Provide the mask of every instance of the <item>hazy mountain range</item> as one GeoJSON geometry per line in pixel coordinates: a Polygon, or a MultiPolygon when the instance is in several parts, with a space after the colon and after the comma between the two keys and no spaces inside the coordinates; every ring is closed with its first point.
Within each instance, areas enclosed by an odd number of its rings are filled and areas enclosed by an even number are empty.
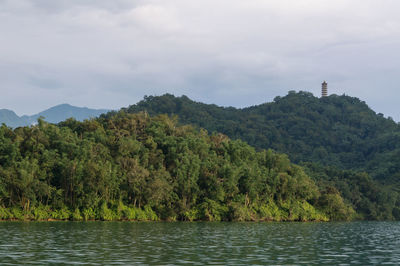
{"type": "Polygon", "coordinates": [[[77,120],[82,121],[85,119],[96,117],[111,110],[104,109],[92,109],[85,107],[78,107],[67,104],[61,104],[43,111],[37,114],[32,115],[28,115],[18,116],[14,111],[6,109],[0,109],[0,124],[4,123],[8,126],[13,127],[28,126],[36,123],[39,117],[44,117],[44,120],[51,123],[57,123],[65,120],[72,117],[77,120]]]}

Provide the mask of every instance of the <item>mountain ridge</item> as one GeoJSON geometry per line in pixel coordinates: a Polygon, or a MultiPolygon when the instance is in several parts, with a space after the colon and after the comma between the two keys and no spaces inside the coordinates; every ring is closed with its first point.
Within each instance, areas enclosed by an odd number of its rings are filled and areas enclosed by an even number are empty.
{"type": "Polygon", "coordinates": [[[241,139],[253,146],[260,149],[271,149],[288,154],[295,163],[306,162],[314,162],[346,169],[369,172],[378,179],[386,179],[390,177],[400,175],[400,148],[400,124],[375,112],[363,101],[355,97],[334,94],[327,97],[317,98],[311,92],[299,91],[290,91],[287,95],[282,97],[278,96],[271,102],[240,109],[232,107],[222,107],[212,104],[206,104],[193,101],[186,96],[176,97],[170,94],[165,94],[161,96],[147,96],[142,101],[121,110],[130,113],[145,111],[152,115],[162,114],[177,115],[180,123],[193,125],[204,128],[210,132],[220,132],[234,139],[241,139]]]}
{"type": "Polygon", "coordinates": [[[12,128],[24,126],[29,126],[36,123],[38,118],[43,117],[45,121],[52,123],[58,123],[72,117],[79,121],[100,116],[102,114],[111,111],[107,109],[93,109],[86,107],[78,107],[65,103],[64,103],[49,108],[36,114],[30,115],[26,115],[18,116],[14,111],[7,109],[0,109],[0,124],[4,123],[12,128]]]}
{"type": "MultiPolygon", "coordinates": [[[[56,125],[40,120],[36,126],[12,129],[5,126],[0,126],[0,171],[7,180],[1,184],[0,191],[15,191],[7,194],[15,198],[2,201],[10,203],[26,199],[26,195],[36,195],[32,200],[32,206],[36,207],[53,202],[55,209],[59,204],[59,197],[42,192],[64,189],[64,203],[71,211],[87,213],[88,209],[97,211],[96,217],[111,218],[108,207],[120,210],[122,205],[112,207],[112,203],[121,202],[121,195],[125,195],[124,202],[135,208],[148,207],[167,219],[191,220],[204,219],[237,219],[242,220],[267,217],[281,219],[313,219],[318,217],[298,215],[292,211],[310,209],[309,203],[333,219],[400,220],[400,182],[388,184],[379,179],[379,174],[399,181],[400,135],[399,125],[378,115],[363,102],[356,98],[335,95],[321,99],[305,92],[289,92],[288,96],[275,98],[274,102],[242,109],[221,107],[194,102],[185,96],[179,97],[168,95],[147,97],[135,105],[102,115],[98,118],[80,122],[70,118],[56,125]],[[306,188],[314,188],[313,197],[303,204],[288,193],[302,197],[306,188]],[[23,177],[28,182],[35,181],[32,185],[21,188],[13,180],[23,177]],[[154,194],[167,196],[164,200],[155,202],[154,194]],[[347,161],[356,163],[354,169],[345,169],[347,161]],[[299,165],[290,165],[289,157],[297,158],[299,165]],[[267,146],[255,149],[244,142],[267,146]],[[227,133],[244,140],[230,140],[227,133]],[[257,205],[263,198],[266,206],[257,205]],[[266,190],[257,196],[257,191],[262,188],[266,190]],[[340,165],[328,166],[332,161],[340,165]],[[76,200],[90,197],[89,201],[76,200]],[[290,211],[280,213],[279,208],[290,211]],[[99,190],[98,184],[106,184],[99,190]],[[143,192],[150,193],[145,198],[143,192]],[[359,170],[360,162],[364,169],[359,170]],[[173,115],[180,115],[179,120],[173,115]],[[164,193],[169,186],[169,193],[164,193]]],[[[18,206],[26,206],[27,202],[23,200],[18,206]]],[[[11,217],[7,208],[4,217],[11,217]]]]}

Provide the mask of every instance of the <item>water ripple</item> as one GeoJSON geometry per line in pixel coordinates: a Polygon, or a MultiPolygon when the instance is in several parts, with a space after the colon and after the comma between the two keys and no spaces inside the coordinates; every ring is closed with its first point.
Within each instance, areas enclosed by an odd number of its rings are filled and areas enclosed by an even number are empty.
{"type": "Polygon", "coordinates": [[[175,265],[179,264],[200,265],[250,265],[322,265],[341,265],[400,264],[400,223],[396,222],[315,223],[150,223],[124,222],[29,222],[0,222],[0,265],[39,264],[113,265],[140,264],[175,265]]]}

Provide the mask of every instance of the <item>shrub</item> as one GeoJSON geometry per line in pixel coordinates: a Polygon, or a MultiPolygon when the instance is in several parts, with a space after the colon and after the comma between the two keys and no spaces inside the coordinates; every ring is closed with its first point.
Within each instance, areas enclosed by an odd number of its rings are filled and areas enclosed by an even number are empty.
{"type": "Polygon", "coordinates": [[[80,212],[79,208],[76,208],[72,215],[72,220],[77,221],[82,221],[83,219],[83,218],[80,212]]]}
{"type": "Polygon", "coordinates": [[[21,220],[25,220],[25,217],[21,209],[17,207],[13,207],[11,210],[11,213],[12,217],[10,217],[16,219],[21,220]]]}
{"type": "Polygon", "coordinates": [[[193,221],[198,219],[199,213],[197,209],[195,208],[189,210],[184,212],[182,216],[183,220],[188,221],[193,221]]]}
{"type": "Polygon", "coordinates": [[[99,218],[104,221],[112,221],[114,219],[114,215],[111,209],[108,208],[107,203],[104,202],[101,206],[99,212],[99,218]]]}
{"type": "Polygon", "coordinates": [[[12,213],[7,209],[3,207],[0,207],[0,219],[2,220],[11,219],[12,217],[12,213]]]}
{"type": "Polygon", "coordinates": [[[144,207],[144,211],[147,218],[147,220],[154,221],[155,221],[159,220],[157,215],[152,209],[149,205],[147,205],[144,207]]]}
{"type": "Polygon", "coordinates": [[[260,206],[259,211],[260,219],[270,221],[281,221],[282,217],[281,211],[277,205],[272,201],[271,201],[264,205],[262,205],[260,206]]]}
{"type": "Polygon", "coordinates": [[[124,218],[128,220],[135,220],[137,218],[137,214],[134,208],[128,207],[124,209],[123,208],[122,213],[124,218]]]}
{"type": "Polygon", "coordinates": [[[200,219],[210,221],[220,221],[225,217],[226,217],[228,212],[228,208],[227,206],[223,206],[216,201],[208,199],[206,199],[199,207],[199,213],[200,219]]]}
{"type": "Polygon", "coordinates": [[[253,211],[248,207],[240,203],[234,202],[230,205],[230,218],[235,221],[254,221],[255,219],[255,215],[253,211]]]}
{"type": "Polygon", "coordinates": [[[145,211],[141,210],[143,209],[138,208],[134,208],[134,209],[136,213],[136,220],[140,221],[144,221],[148,220],[148,219],[146,215],[145,211]]]}
{"type": "Polygon", "coordinates": [[[96,212],[91,208],[87,208],[89,209],[84,209],[82,212],[84,220],[86,221],[90,220],[94,220],[96,217],[96,212]]]}
{"type": "Polygon", "coordinates": [[[62,220],[66,220],[70,219],[71,215],[71,213],[69,209],[64,206],[60,209],[56,210],[52,212],[51,211],[51,216],[53,219],[62,220]]]}
{"type": "Polygon", "coordinates": [[[46,219],[50,218],[50,213],[51,211],[49,206],[47,206],[39,205],[38,207],[34,207],[31,212],[33,215],[34,220],[39,221],[44,220],[48,220],[46,219]]]}

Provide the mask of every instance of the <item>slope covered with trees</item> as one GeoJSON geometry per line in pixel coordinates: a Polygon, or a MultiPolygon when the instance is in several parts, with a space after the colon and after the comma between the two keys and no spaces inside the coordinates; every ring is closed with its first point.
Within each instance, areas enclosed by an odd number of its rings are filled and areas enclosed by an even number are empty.
{"type": "MultiPolygon", "coordinates": [[[[205,128],[211,132],[221,132],[234,139],[242,139],[258,149],[271,149],[288,154],[291,160],[301,164],[322,190],[338,193],[354,208],[361,219],[383,220],[400,219],[400,200],[399,196],[400,186],[400,126],[390,118],[384,118],[382,114],[377,114],[363,102],[353,97],[332,95],[328,97],[318,98],[307,92],[297,92],[291,91],[286,97],[275,97],[273,102],[242,109],[212,105],[195,102],[184,96],[178,97],[168,94],[159,97],[147,96],[143,101],[122,110],[129,113],[145,111],[152,115],[160,114],[177,115],[181,123],[205,128]]],[[[112,112],[103,117],[112,116],[112,112]]]]}
{"type": "Polygon", "coordinates": [[[150,115],[161,114],[178,115],[181,124],[192,124],[206,129],[210,132],[220,132],[234,139],[242,139],[256,148],[265,149],[269,148],[289,155],[291,160],[295,162],[315,162],[323,165],[334,166],[340,169],[350,169],[367,172],[377,179],[388,181],[394,181],[400,178],[400,126],[389,118],[384,118],[382,114],[377,114],[367,106],[367,104],[354,97],[332,95],[328,97],[318,98],[307,92],[297,92],[291,91],[286,97],[276,97],[273,102],[242,109],[221,107],[195,102],[184,96],[178,97],[168,94],[158,97],[148,96],[142,101],[125,109],[126,112],[133,113],[140,111],[147,111],[150,115]]]}
{"type": "Polygon", "coordinates": [[[277,97],[274,102],[244,109],[226,108],[193,102],[185,96],[177,98],[171,95],[148,97],[138,104],[117,112],[111,112],[98,118],[81,122],[70,119],[55,125],[39,119],[38,125],[13,129],[4,125],[0,127],[0,219],[37,219],[164,220],[285,220],[289,221],[365,219],[374,220],[400,220],[400,200],[396,178],[398,164],[396,160],[398,125],[391,120],[376,114],[356,98],[335,95],[321,99],[304,92],[291,92],[285,97],[277,97]],[[288,156],[263,147],[290,152],[290,156],[302,166],[291,164],[288,156]],[[228,137],[214,131],[221,131],[234,138],[242,138],[256,147],[228,137]],[[181,120],[177,116],[157,115],[157,113],[178,114],[181,120]],[[190,123],[197,126],[187,126],[182,123],[190,123]]]}
{"type": "Polygon", "coordinates": [[[357,217],[351,203],[346,203],[337,191],[320,187],[306,174],[303,168],[290,162],[286,155],[276,153],[270,150],[257,150],[240,140],[231,140],[223,134],[209,134],[204,130],[197,130],[190,126],[178,126],[177,121],[165,115],[151,117],[146,113],[128,114],[120,112],[109,117],[81,122],[71,119],[55,125],[39,120],[37,125],[30,127],[21,127],[13,130],[4,125],[0,127],[0,219],[50,219],[153,220],[279,220],[298,221],[321,220],[345,220],[357,217]]]}

